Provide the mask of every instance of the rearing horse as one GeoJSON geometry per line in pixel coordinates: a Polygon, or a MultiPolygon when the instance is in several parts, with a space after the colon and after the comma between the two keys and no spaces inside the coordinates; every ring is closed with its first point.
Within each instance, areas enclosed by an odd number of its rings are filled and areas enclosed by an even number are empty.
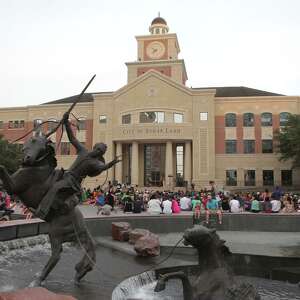
{"type": "MultiPolygon", "coordinates": [[[[52,185],[63,177],[64,170],[55,169],[57,165],[55,155],[55,151],[53,143],[43,135],[31,137],[26,143],[24,143],[23,150],[24,156],[22,165],[15,173],[10,176],[4,166],[0,166],[0,178],[3,182],[5,189],[11,194],[16,194],[26,206],[36,209],[44,196],[52,185]]],[[[49,226],[49,236],[52,252],[49,260],[43,270],[31,284],[31,286],[40,285],[59,261],[63,243],[72,241],[79,242],[85,250],[85,254],[81,260],[75,267],[76,272],[75,281],[77,284],[84,275],[92,269],[96,261],[95,246],[94,242],[85,224],[82,214],[76,205],[74,208],[55,210],[51,209],[47,219],[49,226]]],[[[78,203],[77,194],[72,194],[69,199],[74,203],[78,203]]]]}

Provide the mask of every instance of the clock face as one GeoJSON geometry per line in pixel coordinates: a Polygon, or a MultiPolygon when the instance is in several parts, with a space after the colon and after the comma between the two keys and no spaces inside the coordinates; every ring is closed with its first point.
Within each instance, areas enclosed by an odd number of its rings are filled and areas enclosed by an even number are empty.
{"type": "Polygon", "coordinates": [[[163,56],[163,55],[165,51],[165,47],[163,43],[157,41],[153,41],[155,42],[152,42],[147,46],[147,50],[146,51],[148,56],[153,59],[157,59],[163,56]]]}

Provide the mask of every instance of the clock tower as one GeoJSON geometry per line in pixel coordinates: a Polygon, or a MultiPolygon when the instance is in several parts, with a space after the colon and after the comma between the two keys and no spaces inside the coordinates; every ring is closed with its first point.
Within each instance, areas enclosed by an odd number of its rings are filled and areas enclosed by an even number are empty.
{"type": "Polygon", "coordinates": [[[184,85],[187,79],[187,77],[184,60],[177,58],[180,51],[177,35],[174,33],[169,33],[169,28],[166,21],[161,17],[159,16],[154,18],[149,28],[150,35],[136,36],[138,49],[137,57],[137,61],[126,63],[128,70],[128,83],[129,83],[139,76],[152,69],[172,78],[174,80],[184,85]]]}

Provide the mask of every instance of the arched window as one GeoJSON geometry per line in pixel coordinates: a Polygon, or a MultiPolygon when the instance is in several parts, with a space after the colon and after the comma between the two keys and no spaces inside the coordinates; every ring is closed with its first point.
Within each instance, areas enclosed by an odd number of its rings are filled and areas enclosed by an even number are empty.
{"type": "Polygon", "coordinates": [[[225,116],[225,126],[228,127],[236,127],[236,114],[234,113],[227,113],[225,116]]]}
{"type": "Polygon", "coordinates": [[[261,126],[272,126],[272,113],[266,112],[265,112],[261,114],[261,126]]]}
{"type": "Polygon", "coordinates": [[[252,113],[244,113],[243,118],[243,126],[246,127],[253,127],[254,125],[254,114],[252,113]]]}
{"type": "Polygon", "coordinates": [[[287,123],[290,113],[288,112],[281,112],[280,115],[280,126],[285,126],[287,123]]]}

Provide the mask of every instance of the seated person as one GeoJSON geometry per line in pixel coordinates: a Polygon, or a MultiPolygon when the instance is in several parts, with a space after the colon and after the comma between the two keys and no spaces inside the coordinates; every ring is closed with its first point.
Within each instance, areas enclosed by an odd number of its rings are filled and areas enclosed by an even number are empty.
{"type": "Polygon", "coordinates": [[[209,219],[211,214],[217,214],[218,218],[219,224],[222,224],[222,213],[220,207],[219,209],[219,204],[217,200],[213,197],[210,195],[208,195],[208,201],[206,206],[207,210],[206,211],[206,223],[209,224],[209,219]]]}
{"type": "Polygon", "coordinates": [[[152,195],[148,203],[148,212],[152,214],[158,214],[162,213],[161,204],[160,198],[159,200],[155,195],[152,195]]]}
{"type": "Polygon", "coordinates": [[[272,213],[279,213],[279,212],[281,209],[281,201],[277,199],[272,199],[271,202],[271,207],[272,213]]]}
{"type": "Polygon", "coordinates": [[[181,210],[177,200],[175,196],[172,198],[172,213],[180,213],[181,210]]]}
{"type": "Polygon", "coordinates": [[[239,213],[241,211],[240,202],[240,201],[236,199],[236,196],[234,196],[233,199],[230,200],[229,204],[230,208],[230,212],[233,213],[239,213]]]}
{"type": "Polygon", "coordinates": [[[163,211],[164,214],[172,214],[172,203],[169,199],[165,199],[162,203],[163,211]]]}
{"type": "Polygon", "coordinates": [[[251,212],[258,213],[260,212],[260,205],[259,201],[255,198],[253,197],[251,201],[251,212]]]}
{"type": "Polygon", "coordinates": [[[187,195],[182,197],[180,200],[180,205],[181,211],[191,211],[192,206],[191,201],[191,199],[188,194],[187,195]]]}

